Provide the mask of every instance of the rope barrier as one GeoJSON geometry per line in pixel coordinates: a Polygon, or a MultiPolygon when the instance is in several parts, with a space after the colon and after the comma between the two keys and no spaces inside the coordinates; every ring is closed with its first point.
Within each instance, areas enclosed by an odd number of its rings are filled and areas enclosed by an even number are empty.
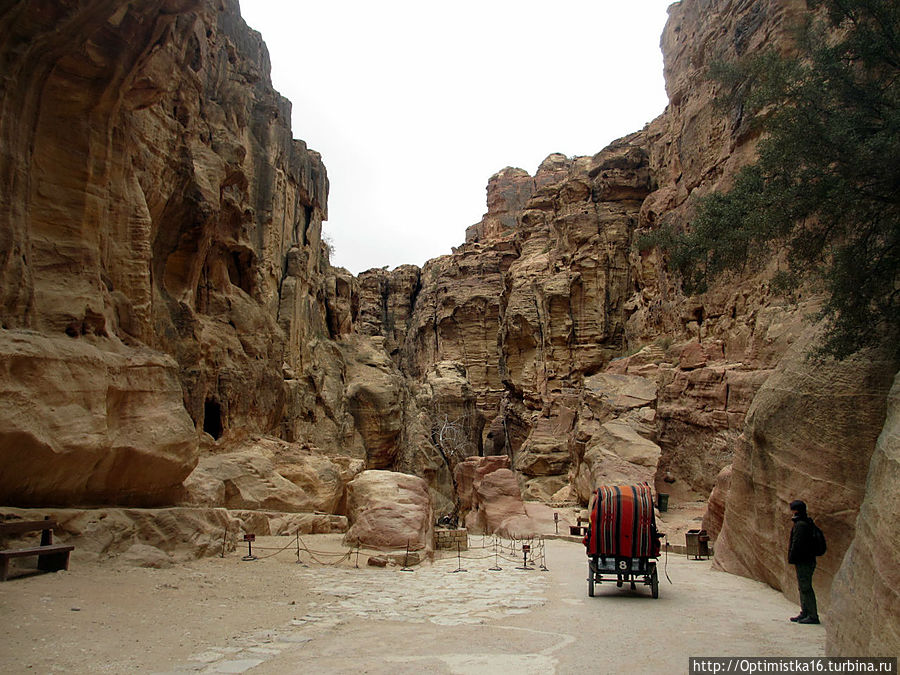
{"type": "MultiPolygon", "coordinates": [[[[545,543],[543,537],[506,538],[495,535],[474,535],[469,538],[468,549],[464,553],[458,543],[455,553],[457,560],[457,572],[465,572],[462,561],[473,562],[485,560],[492,560],[494,564],[490,571],[499,571],[503,569],[499,564],[501,560],[513,564],[523,564],[517,569],[535,569],[531,565],[547,572],[545,543]]],[[[355,559],[355,568],[359,567],[359,554],[364,551],[380,554],[381,550],[362,546],[357,539],[356,546],[339,551],[329,551],[314,549],[307,546],[298,532],[294,533],[292,539],[283,546],[253,546],[258,552],[270,552],[260,556],[253,555],[253,559],[262,560],[274,557],[294,546],[297,563],[304,564],[300,553],[307,553],[310,562],[326,566],[336,566],[355,559]]],[[[410,556],[410,547],[408,541],[402,571],[415,571],[409,566],[410,556]]],[[[437,559],[441,559],[441,550],[435,551],[437,559]]],[[[223,539],[227,536],[227,527],[223,539]]],[[[223,547],[222,558],[225,552],[223,547]]]]}

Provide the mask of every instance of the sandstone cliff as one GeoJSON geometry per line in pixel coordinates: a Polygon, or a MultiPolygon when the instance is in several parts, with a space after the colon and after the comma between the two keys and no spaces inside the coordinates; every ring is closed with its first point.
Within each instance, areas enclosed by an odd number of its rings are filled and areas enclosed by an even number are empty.
{"type": "MultiPolygon", "coordinates": [[[[885,525],[898,515],[889,461],[896,449],[893,411],[883,431],[886,402],[897,364],[873,353],[846,364],[810,365],[803,358],[815,296],[791,302],[770,290],[767,273],[730,278],[699,297],[684,297],[656,253],[635,251],[636,235],[665,221],[688,222],[692,197],[728,185],[738,168],[753,158],[755,135],[738,110],[722,112],[712,102],[717,90],[702,74],[711,59],[736,57],[769,45],[791,50],[790,27],[807,10],[804,0],[684,0],[673,5],[662,41],[670,106],[649,126],[588,157],[549,156],[534,175],[508,166],[488,181],[486,214],[453,254],[416,266],[353,275],[330,267],[321,237],[329,187],[321,157],[292,136],[289,102],[272,90],[265,44],[240,18],[236,0],[152,0],[137,4],[83,0],[45,5],[18,3],[0,10],[0,351],[0,504],[14,506],[187,505],[198,521],[228,527],[233,517],[209,511],[223,506],[265,531],[333,526],[296,515],[311,510],[347,513],[347,484],[366,468],[418,474],[416,508],[435,515],[467,507],[465,457],[502,455],[509,466],[477,499],[517,505],[516,484],[528,499],[585,501],[596,483],[647,480],[675,498],[704,498],[718,485],[709,516],[722,528],[718,564],[794,592],[782,554],[787,501],[801,495],[829,534],[830,550],[815,579],[825,606],[830,586],[829,650],[897,650],[896,599],[881,551],[896,549],[897,537],[885,525]],[[858,598],[874,597],[885,638],[873,643],[851,624],[858,598]]],[[[77,514],[70,532],[95,531],[92,515],[77,514]]],[[[146,512],[117,511],[113,520],[131,518],[149,532],[146,512]]],[[[368,512],[357,489],[350,512],[368,512]]],[[[427,540],[428,517],[415,525],[427,540]]]]}
{"type": "MultiPolygon", "coordinates": [[[[832,545],[816,576],[822,607],[829,606],[829,590],[839,567],[845,581],[835,587],[833,602],[844,607],[849,583],[861,583],[842,561],[850,543],[860,536],[856,556],[870,561],[873,529],[859,510],[865,496],[876,514],[892,503],[881,480],[866,493],[865,477],[876,440],[883,427],[887,387],[898,365],[883,355],[865,353],[850,363],[817,365],[805,362],[816,296],[780,297],[769,287],[769,271],[724,280],[701,297],[684,297],[655,252],[636,252],[635,235],[664,221],[687,223],[694,197],[728,185],[739,168],[754,158],[756,134],[737,109],[723,112],[713,104],[718,86],[703,77],[704,68],[715,58],[737,58],[767,45],[792,50],[791,28],[808,10],[801,0],[742,3],[683,1],[672,6],[662,42],[670,103],[665,113],[640,132],[622,139],[592,157],[549,156],[533,177],[520,169],[504,168],[487,182],[487,213],[453,254],[426,263],[414,294],[392,295],[392,284],[405,289],[410,270],[397,271],[397,282],[382,282],[380,304],[404,373],[415,381],[436,362],[458,362],[474,392],[482,430],[480,454],[508,454],[527,497],[548,500],[574,494],[582,503],[597,483],[650,479],[675,498],[706,498],[717,485],[709,518],[723,531],[718,564],[728,570],[762,579],[792,595],[795,591],[784,556],[787,502],[802,496],[829,533],[832,545]]],[[[844,627],[853,617],[835,616],[828,619],[847,654],[859,634],[844,627]]]]}
{"type": "MultiPolygon", "coordinates": [[[[327,212],[328,180],[320,156],[292,137],[290,103],[272,89],[266,45],[241,20],[237,0],[160,0],[137,4],[84,0],[43,7],[18,2],[0,9],[2,115],[0,119],[0,277],[0,350],[3,362],[0,445],[0,503],[34,505],[196,503],[198,496],[181,487],[201,456],[248,451],[248,439],[259,439],[255,453],[265,457],[267,436],[294,444],[290,452],[354,458],[376,469],[400,465],[450,474],[424,432],[415,434],[415,399],[384,349],[384,338],[353,335],[338,311],[328,312],[326,296],[348,295],[341,276],[330,268],[320,234],[327,212]]],[[[202,470],[229,476],[241,465],[251,483],[260,468],[211,457],[203,460],[202,470]]],[[[314,494],[289,496],[289,487],[281,507],[298,509],[319,499],[314,494]]],[[[450,479],[434,481],[451,500],[450,479]]]]}

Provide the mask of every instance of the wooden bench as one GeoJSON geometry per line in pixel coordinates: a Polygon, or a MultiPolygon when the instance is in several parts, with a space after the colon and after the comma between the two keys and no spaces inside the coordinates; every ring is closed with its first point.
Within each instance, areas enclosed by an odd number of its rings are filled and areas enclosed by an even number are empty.
{"type": "Polygon", "coordinates": [[[0,582],[8,580],[9,562],[11,558],[38,556],[38,569],[44,571],[52,571],[67,570],[70,552],[76,548],[72,545],[53,544],[52,537],[52,530],[58,526],[57,522],[48,517],[43,520],[35,521],[12,521],[0,522],[0,538],[6,538],[37,531],[41,531],[41,542],[39,546],[25,548],[0,550],[0,582]]]}

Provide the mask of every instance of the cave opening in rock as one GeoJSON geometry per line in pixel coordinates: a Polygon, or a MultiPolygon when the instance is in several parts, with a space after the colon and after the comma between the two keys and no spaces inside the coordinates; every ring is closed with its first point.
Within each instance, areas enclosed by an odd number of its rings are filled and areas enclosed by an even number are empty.
{"type": "Polygon", "coordinates": [[[231,284],[240,288],[249,295],[253,296],[255,291],[252,274],[253,256],[251,252],[244,250],[235,250],[228,252],[225,256],[225,260],[228,272],[229,278],[231,284]]]}
{"type": "Polygon", "coordinates": [[[207,399],[204,405],[204,411],[203,430],[217,440],[221,437],[223,431],[221,406],[215,399],[207,399]]]}

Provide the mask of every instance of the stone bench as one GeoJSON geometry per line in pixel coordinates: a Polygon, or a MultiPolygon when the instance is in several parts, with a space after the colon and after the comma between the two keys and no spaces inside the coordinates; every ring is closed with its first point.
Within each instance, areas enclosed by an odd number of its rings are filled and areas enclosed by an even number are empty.
{"type": "Polygon", "coordinates": [[[41,531],[41,541],[39,546],[7,549],[0,550],[0,582],[7,580],[9,571],[9,562],[12,558],[38,556],[38,569],[44,571],[52,571],[67,570],[70,552],[76,548],[72,545],[52,544],[52,530],[58,526],[56,521],[46,516],[44,520],[36,521],[18,521],[0,522],[0,538],[7,538],[25,534],[32,532],[41,531]]]}

